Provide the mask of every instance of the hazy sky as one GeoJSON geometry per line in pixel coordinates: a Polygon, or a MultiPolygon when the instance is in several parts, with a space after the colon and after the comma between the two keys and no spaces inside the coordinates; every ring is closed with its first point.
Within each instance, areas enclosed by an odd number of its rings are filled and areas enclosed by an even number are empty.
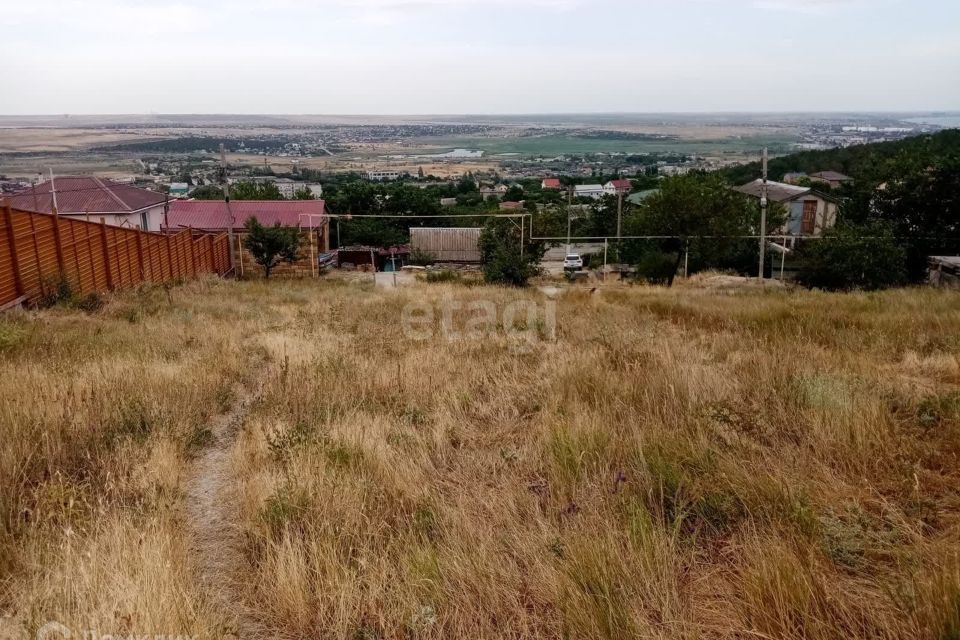
{"type": "Polygon", "coordinates": [[[0,114],[119,113],[503,113],[700,111],[897,110],[960,109],[960,0],[153,0],[0,0],[0,57],[5,71],[0,79],[0,114]]]}

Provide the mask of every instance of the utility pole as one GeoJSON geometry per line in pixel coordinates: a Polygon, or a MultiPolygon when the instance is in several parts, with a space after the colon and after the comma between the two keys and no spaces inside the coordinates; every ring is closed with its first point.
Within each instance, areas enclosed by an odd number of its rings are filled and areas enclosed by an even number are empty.
{"type": "MultiPolygon", "coordinates": [[[[234,229],[235,221],[230,204],[229,187],[227,176],[227,167],[225,155],[225,147],[222,142],[220,145],[220,154],[221,164],[220,173],[222,189],[224,194],[225,204],[228,214],[228,218],[227,222],[228,226],[228,243],[230,247],[229,254],[231,271],[235,271],[234,242],[234,229]]],[[[241,249],[237,246],[238,253],[241,249]]]]}
{"type": "Polygon", "coordinates": [[[568,227],[567,232],[566,255],[570,255],[571,243],[571,229],[572,211],[572,207],[573,187],[571,186],[568,192],[568,227]]]}
{"type": "Polygon", "coordinates": [[[768,186],[767,182],[768,174],[768,151],[766,147],[763,149],[762,166],[762,173],[761,196],[760,202],[761,206],[761,213],[759,255],[759,272],[758,277],[761,281],[764,279],[766,231],[766,227],[768,200],[768,186]]]}

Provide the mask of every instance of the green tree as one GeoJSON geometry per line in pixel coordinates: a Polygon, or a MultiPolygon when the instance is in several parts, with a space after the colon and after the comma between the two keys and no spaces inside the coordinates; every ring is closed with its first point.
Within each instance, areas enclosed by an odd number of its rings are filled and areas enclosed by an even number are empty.
{"type": "Polygon", "coordinates": [[[213,185],[199,186],[190,193],[190,197],[199,200],[224,200],[224,192],[220,187],[213,185]]]}
{"type": "Polygon", "coordinates": [[[313,193],[307,188],[302,188],[295,191],[294,196],[294,200],[311,200],[315,199],[313,193]]]}
{"type": "MultiPolygon", "coordinates": [[[[648,241],[628,241],[624,243],[623,257],[634,264],[639,264],[647,251],[654,250],[674,256],[674,267],[666,283],[670,286],[685,256],[689,254],[693,271],[705,268],[733,268],[739,270],[746,268],[757,254],[756,242],[737,237],[759,233],[760,207],[756,201],[734,190],[718,174],[691,174],[663,179],[658,191],[647,198],[624,222],[625,235],[670,236],[662,240],[648,241]]],[[[783,223],[782,208],[772,207],[768,213],[767,232],[783,223]]]]}
{"type": "Polygon", "coordinates": [[[471,175],[466,175],[460,179],[457,184],[457,191],[461,194],[467,194],[473,192],[477,192],[478,190],[475,180],[471,175]]]}
{"type": "Polygon", "coordinates": [[[799,251],[800,267],[798,281],[806,286],[833,290],[850,290],[854,289],[871,290],[896,286],[904,283],[907,277],[906,264],[906,252],[897,242],[890,224],[880,221],[872,221],[864,224],[842,224],[825,232],[820,239],[807,241],[799,251]]]}
{"type": "Polygon", "coordinates": [[[544,243],[526,243],[521,253],[521,244],[520,227],[511,220],[500,218],[489,219],[481,234],[479,244],[482,258],[484,278],[488,283],[505,284],[516,286],[525,286],[530,278],[539,273],[539,266],[546,249],[544,243]]]}
{"type": "Polygon", "coordinates": [[[265,277],[269,278],[273,268],[282,261],[293,263],[299,259],[300,238],[298,229],[294,227],[283,227],[278,223],[270,227],[261,225],[255,217],[250,217],[245,224],[247,235],[244,240],[244,246],[251,254],[256,262],[263,267],[265,277]]]}
{"type": "Polygon", "coordinates": [[[237,200],[282,200],[284,199],[276,185],[270,182],[258,183],[260,182],[243,181],[235,184],[230,187],[230,194],[232,199],[237,200]]]}
{"type": "Polygon", "coordinates": [[[503,198],[504,201],[512,201],[516,202],[519,201],[524,200],[525,195],[523,189],[517,185],[512,185],[504,195],[503,198]]]}
{"type": "Polygon", "coordinates": [[[384,211],[391,214],[410,215],[434,215],[440,213],[440,205],[438,199],[425,190],[410,185],[399,185],[392,189],[384,203],[384,211]]]}
{"type": "Polygon", "coordinates": [[[339,214],[375,214],[382,213],[381,206],[381,185],[373,185],[364,181],[357,180],[338,185],[332,185],[326,195],[326,199],[332,210],[339,214]]]}
{"type": "Polygon", "coordinates": [[[935,158],[912,154],[902,154],[878,166],[872,179],[858,181],[849,197],[841,208],[841,218],[847,221],[865,223],[875,220],[887,221],[900,246],[906,251],[905,262],[909,279],[915,283],[925,279],[927,271],[927,258],[931,255],[954,255],[960,251],[960,153],[959,147],[954,156],[935,158]]]}

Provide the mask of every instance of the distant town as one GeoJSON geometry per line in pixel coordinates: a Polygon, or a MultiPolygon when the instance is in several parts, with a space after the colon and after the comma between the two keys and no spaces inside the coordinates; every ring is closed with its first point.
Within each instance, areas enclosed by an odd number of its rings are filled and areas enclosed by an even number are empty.
{"type": "Polygon", "coordinates": [[[438,118],[428,122],[409,121],[392,123],[301,121],[279,118],[159,116],[122,117],[0,118],[5,134],[0,141],[0,189],[10,193],[29,186],[50,169],[63,174],[93,174],[170,193],[174,197],[188,197],[195,188],[219,183],[223,176],[219,153],[223,150],[231,181],[246,178],[273,181],[284,198],[304,187],[319,197],[321,177],[343,173],[374,181],[414,180],[419,182],[456,179],[466,175],[495,182],[532,178],[563,177],[594,184],[596,176],[673,176],[695,171],[717,171],[754,160],[765,146],[774,157],[801,150],[818,150],[897,140],[940,130],[951,121],[942,114],[856,115],[807,115],[791,116],[612,116],[590,120],[588,116],[503,118],[438,118]]]}

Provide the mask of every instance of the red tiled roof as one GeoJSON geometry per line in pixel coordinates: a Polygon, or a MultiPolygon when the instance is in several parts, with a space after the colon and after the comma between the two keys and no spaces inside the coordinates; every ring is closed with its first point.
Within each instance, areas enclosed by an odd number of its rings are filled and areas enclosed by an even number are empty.
{"type": "Polygon", "coordinates": [[[632,189],[632,184],[630,180],[626,179],[619,179],[611,181],[612,186],[616,189],[620,190],[625,189],[632,189]]]}
{"type": "Polygon", "coordinates": [[[9,197],[11,207],[23,210],[52,213],[53,209],[52,184],[56,189],[58,211],[62,214],[97,213],[121,214],[134,212],[163,203],[165,199],[165,194],[90,176],[62,176],[40,184],[9,197]]]}
{"type": "Polygon", "coordinates": [[[547,178],[543,180],[543,187],[560,187],[561,183],[559,178],[547,178]]]}
{"type": "MultiPolygon", "coordinates": [[[[310,219],[305,217],[301,219],[301,214],[323,215],[325,211],[325,204],[323,200],[290,200],[288,201],[230,201],[230,209],[234,217],[234,229],[242,229],[249,218],[253,217],[266,226],[272,226],[277,223],[284,226],[310,226],[310,219]]],[[[172,229],[190,227],[196,229],[220,230],[229,227],[229,214],[226,203],[222,201],[190,200],[172,200],[170,205],[166,224],[172,229]]],[[[317,227],[321,222],[315,217],[312,223],[317,227]]]]}

